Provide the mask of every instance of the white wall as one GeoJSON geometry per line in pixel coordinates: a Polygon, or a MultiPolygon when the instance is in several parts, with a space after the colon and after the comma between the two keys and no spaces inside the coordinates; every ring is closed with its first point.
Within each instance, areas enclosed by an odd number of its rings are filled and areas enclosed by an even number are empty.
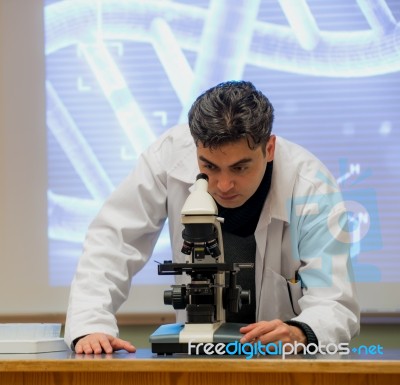
{"type": "Polygon", "coordinates": [[[46,134],[44,85],[45,71],[43,49],[44,41],[37,36],[43,36],[42,0],[1,0],[0,6],[0,160],[0,256],[1,260],[0,279],[0,312],[23,312],[25,308],[31,312],[34,307],[38,313],[48,309],[48,303],[40,298],[41,294],[49,295],[54,304],[61,304],[53,310],[63,310],[66,294],[54,288],[50,294],[47,284],[47,247],[46,220],[46,187],[47,183],[46,166],[46,134]],[[29,295],[31,290],[36,296],[29,295]]]}

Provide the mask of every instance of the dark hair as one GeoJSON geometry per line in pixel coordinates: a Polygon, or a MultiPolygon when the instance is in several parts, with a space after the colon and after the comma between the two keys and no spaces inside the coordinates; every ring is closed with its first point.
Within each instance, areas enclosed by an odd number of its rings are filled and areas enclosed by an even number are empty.
{"type": "Polygon", "coordinates": [[[254,149],[263,144],[263,153],[265,150],[265,146],[271,134],[273,120],[274,118],[273,107],[267,97],[250,82],[244,81],[230,81],[221,83],[206,91],[198,97],[191,107],[188,116],[190,131],[197,146],[199,142],[205,147],[216,148],[222,145],[240,140],[246,138],[250,149],[254,149]]]}

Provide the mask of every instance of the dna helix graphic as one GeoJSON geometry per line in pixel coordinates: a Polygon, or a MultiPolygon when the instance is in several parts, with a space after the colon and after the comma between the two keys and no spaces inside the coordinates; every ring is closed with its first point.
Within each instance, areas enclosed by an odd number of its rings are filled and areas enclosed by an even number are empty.
{"type": "MultiPolygon", "coordinates": [[[[298,74],[327,77],[367,77],[400,71],[400,27],[385,0],[356,0],[359,8],[371,28],[358,31],[325,31],[320,29],[306,0],[277,0],[288,22],[288,26],[269,23],[257,19],[262,0],[245,1],[210,0],[208,8],[169,1],[64,0],[45,6],[46,55],[51,55],[69,46],[76,46],[86,62],[111,108],[134,154],[138,156],[156,137],[132,90],[128,86],[109,49],[109,42],[142,42],[150,44],[156,53],[179,101],[182,120],[193,99],[203,90],[223,80],[241,78],[246,65],[298,74]],[[185,52],[196,53],[195,66],[189,63],[185,52]]],[[[47,125],[93,199],[74,197],[48,191],[49,211],[49,239],[81,243],[88,225],[103,201],[115,188],[109,176],[53,85],[47,80],[47,125]]]]}

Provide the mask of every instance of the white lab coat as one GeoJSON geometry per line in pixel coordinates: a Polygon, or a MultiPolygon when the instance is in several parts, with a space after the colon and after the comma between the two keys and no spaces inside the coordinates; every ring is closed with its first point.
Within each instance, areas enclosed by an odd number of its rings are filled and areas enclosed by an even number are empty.
{"type": "MultiPolygon", "coordinates": [[[[256,244],[256,284],[257,320],[292,319],[307,323],[313,330],[321,344],[348,342],[359,330],[359,309],[356,297],[349,258],[349,233],[345,231],[343,222],[345,209],[335,182],[328,170],[312,155],[299,146],[278,136],[276,146],[271,187],[255,232],[256,244]],[[298,278],[302,278],[293,284],[292,279],[298,278]]],[[[180,215],[180,210],[199,171],[196,158],[196,149],[187,125],[180,125],[169,130],[143,153],[133,171],[108,199],[88,230],[83,252],[72,284],[66,324],[65,339],[68,345],[77,337],[99,331],[116,336],[118,331],[114,314],[128,296],[132,276],[142,268],[151,255],[159,234],[167,216],[172,244],[179,250],[182,245],[180,215]]],[[[176,262],[183,261],[183,255],[174,255],[176,262]]],[[[177,319],[183,321],[182,310],[177,319]]],[[[186,277],[177,276],[178,282],[186,277]]]]}

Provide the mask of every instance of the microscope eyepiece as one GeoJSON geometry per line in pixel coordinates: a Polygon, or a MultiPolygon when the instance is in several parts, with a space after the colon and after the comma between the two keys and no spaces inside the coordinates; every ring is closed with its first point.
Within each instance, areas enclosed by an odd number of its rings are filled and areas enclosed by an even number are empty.
{"type": "Polygon", "coordinates": [[[209,180],[208,175],[204,173],[199,173],[196,178],[196,181],[200,179],[205,179],[207,181],[209,180]]]}

